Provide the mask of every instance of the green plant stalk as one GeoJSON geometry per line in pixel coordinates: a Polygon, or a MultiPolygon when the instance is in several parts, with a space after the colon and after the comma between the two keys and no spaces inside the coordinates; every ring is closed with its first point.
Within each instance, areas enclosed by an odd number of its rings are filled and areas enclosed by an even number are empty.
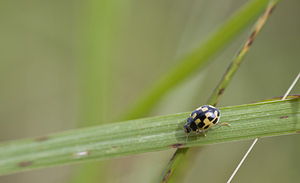
{"type": "Polygon", "coordinates": [[[189,149],[190,148],[178,148],[173,155],[164,171],[160,178],[158,182],[162,182],[164,183],[168,181],[175,169],[182,161],[186,154],[189,149]]]}
{"type": "Polygon", "coordinates": [[[220,122],[229,122],[233,127],[219,126],[214,127],[207,131],[207,137],[200,137],[197,139],[193,133],[186,142],[186,136],[182,128],[189,113],[184,113],[140,119],[102,125],[69,131],[45,136],[37,138],[1,143],[0,146],[0,175],[9,174],[22,171],[45,167],[56,166],[66,164],[106,159],[162,150],[173,148],[181,148],[241,140],[287,134],[294,134],[300,132],[300,98],[285,100],[220,108],[222,115],[220,122]]]}
{"type": "Polygon", "coordinates": [[[213,92],[211,96],[207,102],[209,104],[216,106],[220,98],[220,97],[231,80],[243,60],[243,59],[248,52],[258,34],[261,30],[262,28],[265,24],[278,2],[278,0],[271,0],[269,4],[267,6],[264,12],[259,18],[256,23],[250,35],[243,46],[237,54],[232,62],[229,66],[219,83],[213,92]]]}
{"type": "MultiPolygon", "coordinates": [[[[80,33],[79,37],[81,38],[80,44],[81,52],[83,52],[83,57],[79,60],[78,69],[81,70],[79,79],[80,83],[80,102],[79,127],[85,127],[99,124],[102,122],[108,122],[111,94],[110,89],[111,91],[112,64],[111,60],[115,52],[113,43],[116,38],[115,32],[117,23],[119,23],[118,18],[120,11],[116,5],[116,1],[104,0],[88,0],[84,2],[84,16],[78,19],[80,22],[80,33]]],[[[97,163],[99,162],[90,162],[77,167],[72,173],[69,183],[78,183],[85,182],[94,183],[99,182],[99,180],[105,181],[107,177],[107,162],[97,163]]]]}
{"type": "MultiPolygon", "coordinates": [[[[260,16],[255,25],[252,32],[249,37],[232,62],[227,69],[219,83],[208,100],[207,103],[208,104],[216,106],[218,102],[226,87],[227,87],[233,76],[239,67],[245,56],[249,50],[253,43],[256,37],[260,31],[278,2],[277,0],[271,0],[267,6],[263,14],[260,16]]],[[[171,176],[172,172],[174,172],[175,171],[177,166],[178,166],[188,150],[188,148],[178,148],[170,160],[167,166],[160,177],[158,182],[168,182],[171,176]]]]}
{"type": "Polygon", "coordinates": [[[248,3],[230,18],[212,34],[208,38],[204,43],[198,46],[191,52],[179,59],[176,65],[173,67],[161,77],[152,84],[148,89],[148,90],[139,97],[125,113],[121,119],[133,119],[145,115],[159,100],[168,90],[185,79],[189,76],[196,72],[199,72],[199,68],[208,62],[210,58],[223,48],[234,38],[238,36],[241,31],[245,28],[263,11],[267,4],[269,0],[253,0],[248,3]]]}

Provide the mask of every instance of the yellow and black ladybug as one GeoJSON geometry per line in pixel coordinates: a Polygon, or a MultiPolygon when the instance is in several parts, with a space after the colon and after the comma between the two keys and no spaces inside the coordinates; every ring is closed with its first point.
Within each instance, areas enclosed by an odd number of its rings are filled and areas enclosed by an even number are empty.
{"type": "MultiPolygon", "coordinates": [[[[206,136],[205,131],[206,130],[215,125],[217,125],[220,118],[220,112],[216,107],[209,105],[205,105],[198,108],[190,114],[190,118],[189,116],[186,123],[184,126],[184,131],[186,132],[187,136],[189,135],[191,131],[193,131],[197,133],[198,136],[199,132],[202,132],[204,136],[206,136]]],[[[231,125],[227,123],[223,123],[220,125],[225,124],[229,126],[231,125]]]]}

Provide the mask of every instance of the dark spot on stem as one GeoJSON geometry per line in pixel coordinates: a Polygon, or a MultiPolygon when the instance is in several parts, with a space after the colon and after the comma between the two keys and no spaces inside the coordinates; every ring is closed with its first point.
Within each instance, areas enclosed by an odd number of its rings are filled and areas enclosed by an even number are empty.
{"type": "Polygon", "coordinates": [[[221,88],[218,93],[218,95],[222,95],[223,91],[224,93],[224,88],[221,88]]]}
{"type": "Polygon", "coordinates": [[[39,142],[44,141],[49,139],[49,137],[47,136],[41,136],[43,137],[39,137],[35,140],[39,142]]]}
{"type": "Polygon", "coordinates": [[[163,183],[165,183],[168,179],[171,173],[171,169],[170,169],[165,176],[163,180],[163,183]]]}
{"type": "Polygon", "coordinates": [[[253,39],[249,40],[249,41],[247,45],[249,48],[252,44],[253,42],[253,39]]]}
{"type": "Polygon", "coordinates": [[[300,133],[300,131],[296,131],[296,133],[300,133]]]}
{"type": "Polygon", "coordinates": [[[170,160],[170,161],[174,161],[173,160],[177,154],[177,150],[173,155],[171,159],[170,160]]]}
{"type": "Polygon", "coordinates": [[[275,6],[272,6],[269,11],[269,14],[271,14],[275,8],[275,6]]]}
{"type": "Polygon", "coordinates": [[[250,47],[252,44],[254,40],[255,36],[257,32],[257,30],[254,30],[249,37],[248,40],[247,46],[250,47]]]}
{"type": "Polygon", "coordinates": [[[172,148],[179,148],[185,145],[184,143],[177,143],[170,145],[172,148]]]}
{"type": "Polygon", "coordinates": [[[281,116],[280,119],[288,118],[288,116],[281,116]]]}
{"type": "Polygon", "coordinates": [[[18,165],[21,167],[26,167],[32,164],[34,162],[30,161],[23,161],[25,162],[20,162],[18,165]]]}
{"type": "Polygon", "coordinates": [[[250,39],[253,40],[257,32],[257,30],[254,30],[251,34],[249,38],[250,41],[250,39]]]}

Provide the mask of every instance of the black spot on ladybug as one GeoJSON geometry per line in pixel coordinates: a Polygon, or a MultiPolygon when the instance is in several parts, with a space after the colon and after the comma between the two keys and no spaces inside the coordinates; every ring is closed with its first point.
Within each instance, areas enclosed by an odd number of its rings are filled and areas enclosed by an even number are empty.
{"type": "Polygon", "coordinates": [[[198,126],[200,129],[204,127],[203,126],[206,124],[202,122],[201,121],[198,125],[198,126]]]}
{"type": "Polygon", "coordinates": [[[197,126],[195,122],[194,121],[190,124],[190,128],[194,131],[198,130],[197,129],[197,126]]]}
{"type": "Polygon", "coordinates": [[[214,123],[215,125],[218,120],[218,118],[216,118],[212,121],[213,125],[214,123]]]}
{"type": "Polygon", "coordinates": [[[210,126],[208,125],[203,128],[206,129],[210,126]]]}
{"type": "Polygon", "coordinates": [[[206,116],[204,112],[203,112],[199,114],[198,117],[202,123],[206,118],[206,116]]]}
{"type": "Polygon", "coordinates": [[[208,117],[208,120],[211,121],[216,117],[214,114],[212,116],[208,117]]]}

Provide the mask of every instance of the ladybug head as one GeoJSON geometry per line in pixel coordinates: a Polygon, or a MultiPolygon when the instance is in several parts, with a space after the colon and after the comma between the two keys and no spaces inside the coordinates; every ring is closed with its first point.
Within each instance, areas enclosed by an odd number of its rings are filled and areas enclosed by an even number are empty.
{"type": "Polygon", "coordinates": [[[190,127],[186,124],[185,126],[184,124],[184,130],[187,135],[191,132],[191,131],[190,127]]]}

